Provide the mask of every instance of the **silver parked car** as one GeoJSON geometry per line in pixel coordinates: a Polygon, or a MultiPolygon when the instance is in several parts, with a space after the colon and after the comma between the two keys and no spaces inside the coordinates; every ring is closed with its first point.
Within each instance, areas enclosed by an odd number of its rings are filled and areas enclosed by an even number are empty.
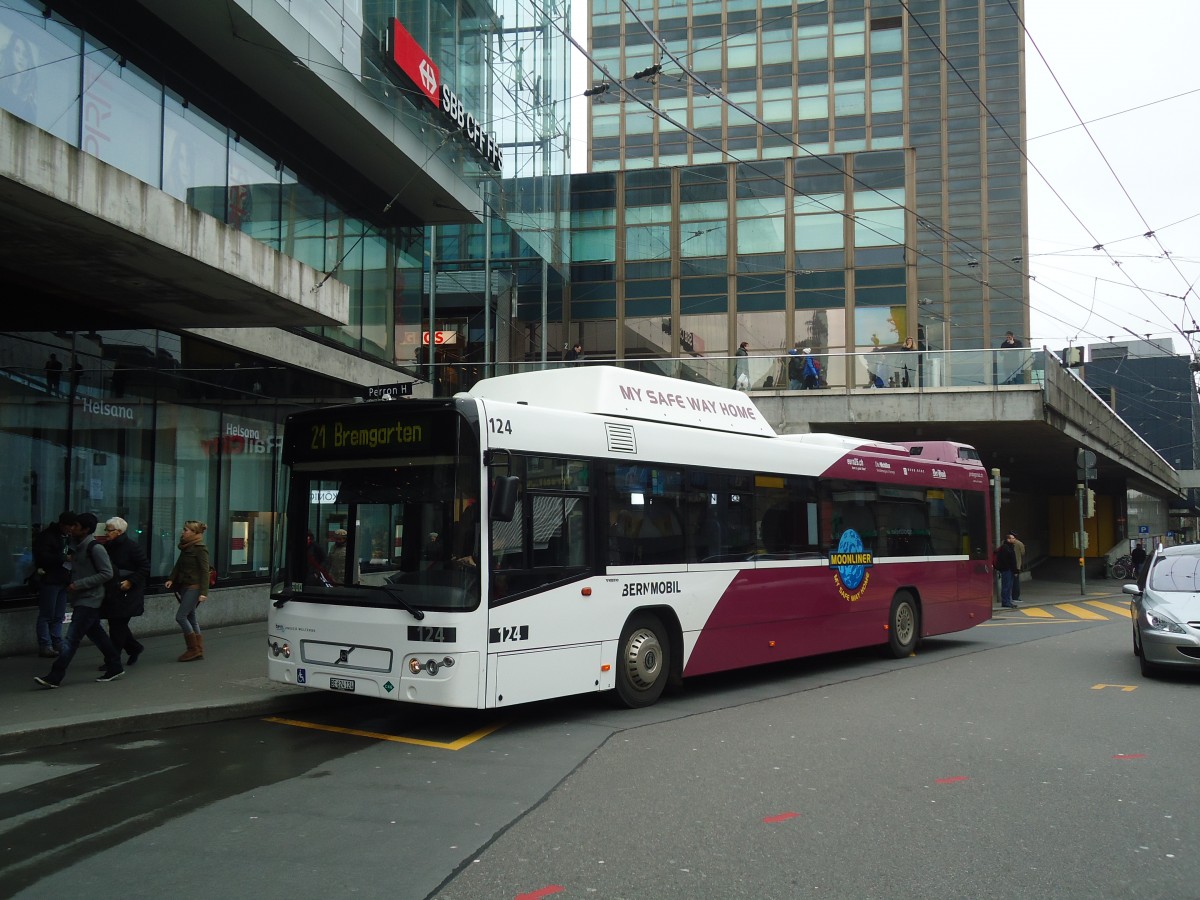
{"type": "Polygon", "coordinates": [[[1200,669],[1200,545],[1190,544],[1157,549],[1147,561],[1138,583],[1123,585],[1124,593],[1132,595],[1133,641],[1143,675],[1152,675],[1161,670],[1187,668],[1200,669]]]}

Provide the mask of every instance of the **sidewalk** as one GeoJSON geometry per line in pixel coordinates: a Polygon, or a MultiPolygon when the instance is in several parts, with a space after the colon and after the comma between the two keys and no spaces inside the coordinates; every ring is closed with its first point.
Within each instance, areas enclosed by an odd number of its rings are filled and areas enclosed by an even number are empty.
{"type": "MultiPolygon", "coordinates": [[[[1020,606],[1041,606],[1062,603],[1077,603],[1082,601],[1102,599],[1119,602],[1129,600],[1122,592],[1123,583],[1112,579],[1087,579],[1082,594],[1077,577],[1074,581],[1025,580],[1020,583],[1020,606]]],[[[997,599],[993,605],[994,612],[1002,609],[997,599]]]]}
{"type": "MultiPolygon", "coordinates": [[[[33,677],[47,673],[53,660],[27,655],[0,658],[0,709],[7,711],[0,723],[0,752],[148,730],[258,716],[289,710],[338,702],[335,694],[270,682],[266,676],[265,622],[209,629],[205,634],[205,660],[186,663],[176,662],[186,646],[179,634],[142,639],[147,649],[136,664],[114,683],[96,683],[101,654],[87,641],[80,648],[60,689],[46,689],[36,684],[33,677]]],[[[1022,581],[1021,606],[1030,607],[1099,599],[1121,600],[1121,584],[1112,580],[1089,582],[1081,595],[1078,582],[1022,581]]]]}
{"type": "Polygon", "coordinates": [[[146,649],[135,666],[126,668],[126,674],[112,683],[96,683],[102,658],[96,647],[85,641],[78,651],[60,689],[47,689],[36,684],[33,677],[47,673],[53,661],[30,654],[0,658],[0,739],[0,752],[154,729],[273,714],[277,712],[330,702],[335,697],[329,693],[270,682],[266,675],[266,622],[205,630],[205,659],[186,663],[176,661],[186,647],[180,634],[142,638],[146,649]]]}

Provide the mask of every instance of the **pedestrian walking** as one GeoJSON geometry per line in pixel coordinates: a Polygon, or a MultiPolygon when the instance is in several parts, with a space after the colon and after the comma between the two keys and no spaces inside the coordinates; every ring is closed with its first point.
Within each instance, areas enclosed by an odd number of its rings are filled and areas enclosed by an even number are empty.
{"type": "Polygon", "coordinates": [[[735,355],[735,378],[734,387],[739,390],[745,391],[749,391],[750,387],[750,382],[748,354],[748,341],[741,341],[735,355]]]}
{"type": "Polygon", "coordinates": [[[1134,581],[1138,581],[1141,570],[1145,563],[1147,558],[1147,552],[1145,548],[1143,540],[1139,540],[1137,544],[1133,549],[1131,553],[1132,572],[1130,577],[1134,581]]]}
{"type": "Polygon", "coordinates": [[[803,388],[809,390],[820,388],[820,370],[819,365],[812,355],[811,347],[804,347],[801,351],[803,358],[802,374],[803,378],[803,388]]]}
{"type": "Polygon", "coordinates": [[[31,548],[35,569],[34,578],[38,594],[38,613],[35,626],[40,658],[54,658],[60,653],[62,645],[62,629],[68,601],[67,587],[71,574],[68,555],[68,537],[77,520],[75,513],[63,512],[55,522],[36,535],[31,548]]]}
{"type": "Polygon", "coordinates": [[[196,612],[199,605],[207,599],[210,565],[208,549],[202,539],[207,527],[205,523],[195,520],[188,520],[183,526],[178,544],[179,554],[165,586],[174,590],[179,606],[176,619],[184,636],[187,648],[177,661],[191,661],[204,659],[203,637],[198,625],[196,612]]]}
{"type": "Polygon", "coordinates": [[[104,585],[113,575],[112,564],[104,547],[95,540],[94,533],[99,520],[92,512],[78,515],[75,524],[71,526],[71,536],[75,539],[71,564],[71,580],[67,587],[69,601],[72,607],[72,619],[60,652],[46,675],[34,677],[37,683],[48,688],[59,688],[80,644],[85,636],[95,644],[104,656],[105,670],[96,681],[105,682],[115,680],[124,674],[119,652],[102,626],[100,608],[104,595],[104,585]]]}
{"type": "Polygon", "coordinates": [[[150,562],[143,548],[127,535],[128,523],[122,517],[112,517],[105,524],[106,539],[104,546],[110,558],[115,576],[107,583],[105,596],[101,609],[109,624],[109,635],[117,649],[128,654],[126,665],[134,665],[145,648],[133,635],[130,628],[130,620],[144,614],[144,593],[150,574],[150,562]]]}

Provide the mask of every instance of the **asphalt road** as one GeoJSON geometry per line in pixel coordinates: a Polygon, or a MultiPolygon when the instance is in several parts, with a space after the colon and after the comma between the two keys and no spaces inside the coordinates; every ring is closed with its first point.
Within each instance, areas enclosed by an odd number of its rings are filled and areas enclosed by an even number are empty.
{"type": "Polygon", "coordinates": [[[1123,620],[1033,622],[1001,617],[968,633],[926,643],[914,658],[896,661],[863,651],[692,681],[648,711],[613,710],[594,697],[563,700],[494,715],[357,703],[317,716],[208,725],[9,754],[0,760],[0,896],[123,898],[178,896],[461,898],[1129,897],[1200,897],[1200,827],[1191,786],[1200,720],[1195,711],[1200,678],[1141,679],[1123,620]]]}

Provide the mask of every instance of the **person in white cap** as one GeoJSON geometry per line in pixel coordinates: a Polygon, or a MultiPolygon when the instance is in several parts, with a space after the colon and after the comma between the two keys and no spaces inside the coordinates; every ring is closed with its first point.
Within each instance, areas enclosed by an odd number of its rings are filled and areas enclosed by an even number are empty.
{"type": "Polygon", "coordinates": [[[804,360],[800,352],[800,342],[796,342],[793,348],[788,350],[787,373],[789,390],[798,390],[804,388],[804,360]]]}
{"type": "MultiPolygon", "coordinates": [[[[337,529],[332,533],[333,547],[329,554],[327,564],[330,577],[333,584],[346,584],[347,572],[347,540],[348,534],[345,529],[337,529]]],[[[349,583],[356,584],[360,581],[359,561],[355,557],[353,571],[349,577],[349,583]]]]}

